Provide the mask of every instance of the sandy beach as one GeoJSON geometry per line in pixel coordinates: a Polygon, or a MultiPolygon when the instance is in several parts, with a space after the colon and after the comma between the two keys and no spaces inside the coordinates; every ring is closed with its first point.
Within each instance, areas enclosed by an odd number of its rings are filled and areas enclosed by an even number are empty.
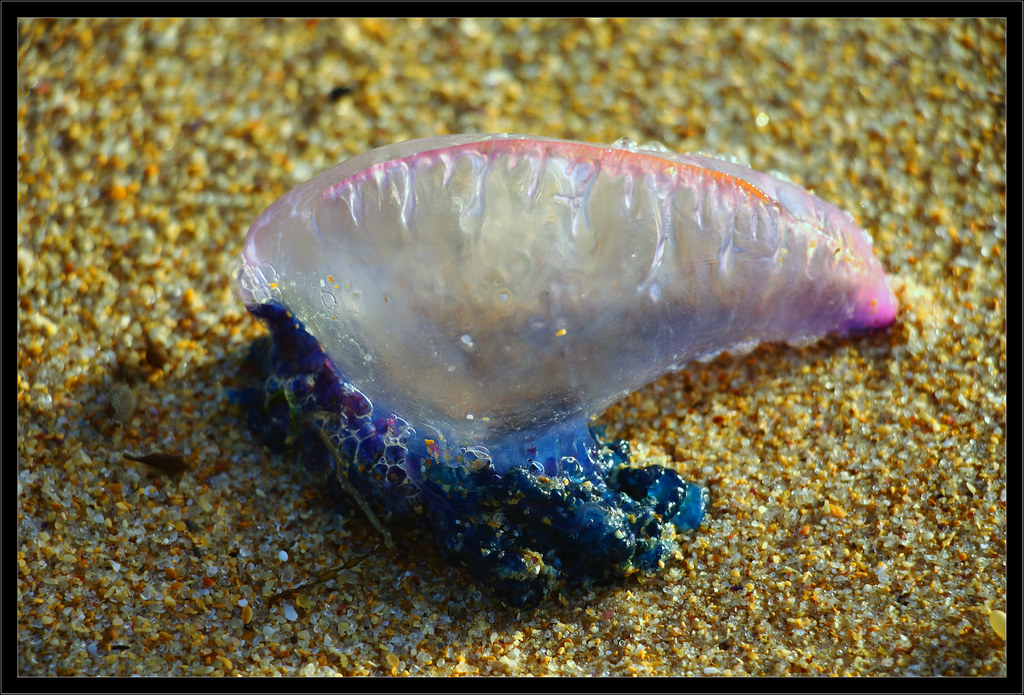
{"type": "Polygon", "coordinates": [[[18,244],[17,563],[19,676],[489,675],[642,676],[1006,676],[1006,644],[994,627],[1007,612],[1006,349],[1006,22],[1002,20],[390,20],[18,20],[18,244]],[[774,344],[670,373],[618,403],[599,418],[610,436],[630,440],[636,458],[670,466],[709,489],[711,506],[702,528],[686,535],[663,572],[589,590],[565,589],[533,611],[512,611],[421,541],[385,552],[363,518],[339,516],[303,467],[268,452],[229,397],[250,342],[266,332],[239,300],[233,284],[245,233],[256,216],[291,187],[356,154],[396,141],[458,132],[515,132],[599,143],[659,141],[672,150],[724,155],[785,176],[852,214],[870,234],[901,308],[890,330],[796,347],[774,344]],[[279,595],[365,553],[365,559],[294,594],[279,595]]]}

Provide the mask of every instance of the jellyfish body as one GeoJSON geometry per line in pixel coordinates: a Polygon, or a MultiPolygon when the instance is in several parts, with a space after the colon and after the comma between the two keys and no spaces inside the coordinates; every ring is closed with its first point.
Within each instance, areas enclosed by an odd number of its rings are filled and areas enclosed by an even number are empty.
{"type": "Polygon", "coordinates": [[[264,351],[265,395],[290,394],[269,408],[326,476],[346,475],[395,515],[427,514],[440,551],[489,581],[512,603],[531,604],[562,580],[600,580],[659,565],[676,532],[700,525],[706,493],[664,467],[630,468],[625,448],[596,443],[588,425],[613,401],[687,362],[772,341],[803,343],[823,335],[883,327],[894,321],[896,304],[868,237],[847,214],[794,185],[729,162],[622,144],[602,146],[517,135],[461,135],[399,143],[358,156],[291,190],[255,221],[246,240],[240,286],[245,303],[270,326],[273,344],[264,351]],[[311,426],[332,432],[341,460],[299,430],[311,426]]]}

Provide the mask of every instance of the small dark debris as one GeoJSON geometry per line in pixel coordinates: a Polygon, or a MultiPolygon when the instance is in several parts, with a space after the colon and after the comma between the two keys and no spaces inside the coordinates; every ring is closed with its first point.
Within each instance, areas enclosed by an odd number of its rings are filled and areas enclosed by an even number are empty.
{"type": "Polygon", "coordinates": [[[146,345],[145,360],[150,367],[155,370],[164,368],[170,359],[165,347],[160,342],[153,339],[147,333],[146,338],[146,345]]]}
{"type": "Polygon", "coordinates": [[[731,591],[735,592],[740,591],[744,588],[740,585],[733,585],[729,587],[731,591]]]}
{"type": "Polygon", "coordinates": [[[173,454],[157,453],[137,457],[124,452],[124,457],[132,461],[142,463],[152,468],[169,476],[182,474],[190,469],[190,467],[182,456],[173,454]]]}
{"type": "Polygon", "coordinates": [[[111,650],[122,651],[130,649],[130,645],[114,644],[110,646],[111,650]]]}
{"type": "Polygon", "coordinates": [[[332,89],[329,94],[331,101],[336,101],[347,95],[351,94],[356,89],[352,86],[345,85],[343,86],[337,86],[332,89]]]}
{"type": "Polygon", "coordinates": [[[131,386],[135,381],[134,375],[123,358],[118,358],[115,369],[113,374],[115,382],[122,382],[131,386]]]}

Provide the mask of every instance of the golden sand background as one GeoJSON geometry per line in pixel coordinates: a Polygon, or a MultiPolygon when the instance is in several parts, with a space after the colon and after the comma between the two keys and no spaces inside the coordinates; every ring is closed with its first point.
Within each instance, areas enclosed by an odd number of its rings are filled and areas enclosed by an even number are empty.
{"type": "Polygon", "coordinates": [[[1006,610],[1005,21],[569,20],[167,20],[18,21],[18,672],[23,675],[490,674],[513,675],[1004,675],[1006,646],[990,625],[991,612],[1006,610]],[[872,235],[902,304],[898,324],[887,332],[796,349],[774,345],[667,376],[612,408],[601,420],[645,457],[662,457],[711,491],[712,510],[661,575],[590,591],[566,591],[533,612],[511,612],[423,544],[394,554],[381,552],[300,596],[270,605],[266,598],[371,548],[374,536],[361,519],[340,519],[301,468],[265,452],[226,396],[248,341],[264,332],[232,293],[232,270],[250,221],[287,189],[353,154],[408,138],[467,131],[511,131],[598,142],[659,140],[675,150],[724,153],[785,174],[852,213],[872,235]],[[180,454],[191,469],[176,481],[122,458],[126,454],[180,454]]]}

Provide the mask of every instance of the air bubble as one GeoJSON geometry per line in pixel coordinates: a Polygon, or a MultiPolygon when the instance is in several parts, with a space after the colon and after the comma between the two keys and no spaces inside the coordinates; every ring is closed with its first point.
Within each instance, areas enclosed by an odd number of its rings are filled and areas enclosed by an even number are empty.
{"type": "Polygon", "coordinates": [[[659,141],[652,140],[641,144],[635,148],[642,151],[657,152],[671,152],[671,150],[664,144],[659,141]]]}

